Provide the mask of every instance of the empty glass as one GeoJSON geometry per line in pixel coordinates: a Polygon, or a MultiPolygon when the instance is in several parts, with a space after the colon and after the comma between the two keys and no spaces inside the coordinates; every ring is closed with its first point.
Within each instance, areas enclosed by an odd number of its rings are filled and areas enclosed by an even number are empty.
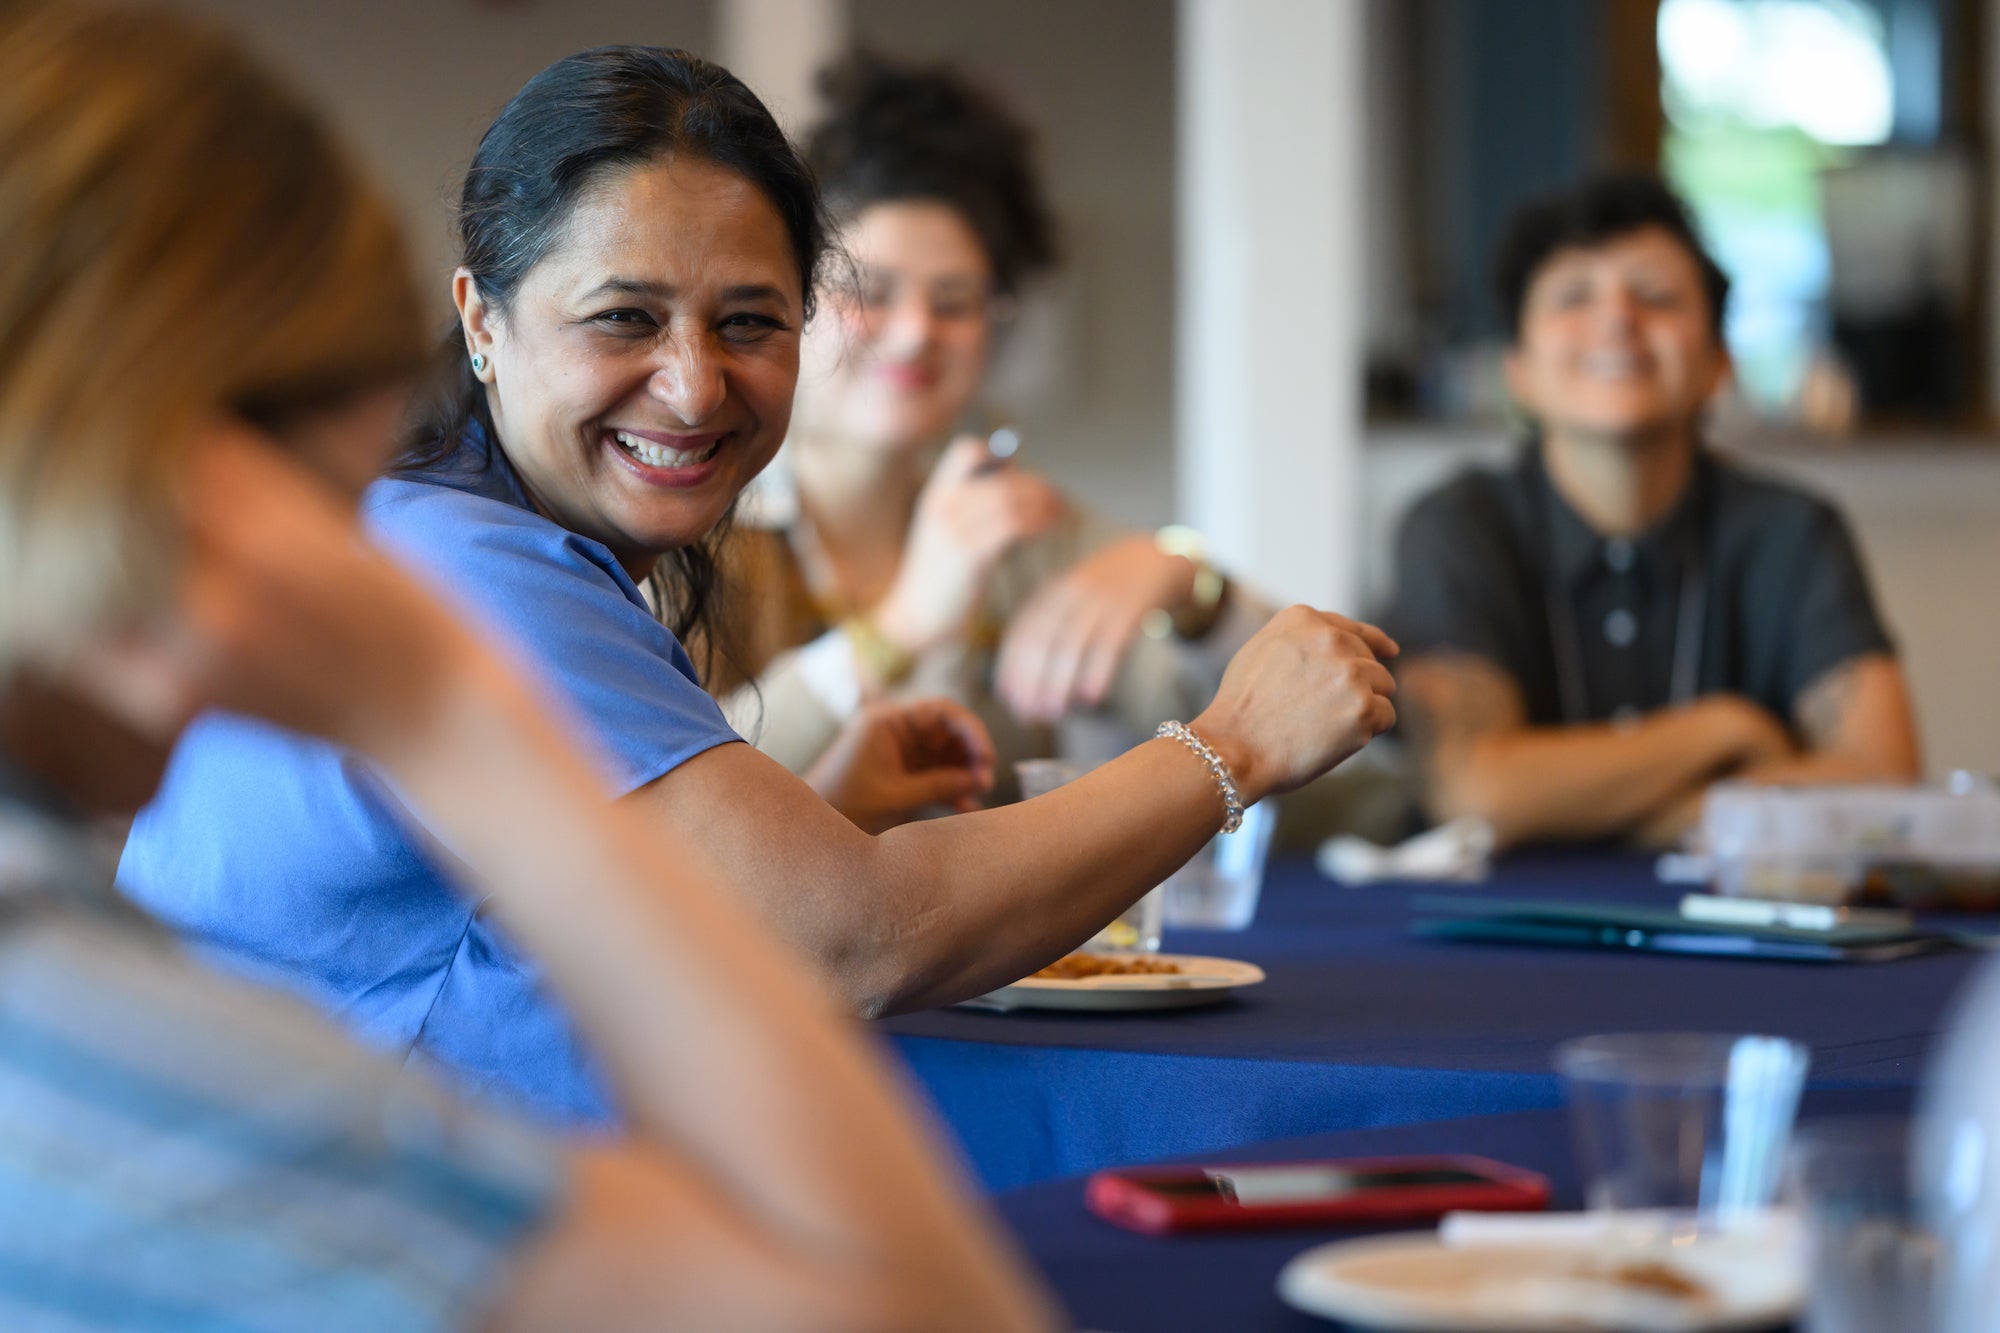
{"type": "Polygon", "coordinates": [[[1866,1117],[1823,1121],[1804,1127],[1791,1159],[1790,1176],[1805,1222],[1809,1276],[1804,1326],[1808,1333],[1876,1333],[1881,1330],[1927,1330],[1933,1328],[1933,1296],[1942,1252],[1937,1238],[1926,1226],[1911,1187],[1910,1121],[1901,1117],[1866,1117]]]}
{"type": "MultiPolygon", "coordinates": [[[[1151,890],[1100,930],[1084,947],[1095,950],[1155,952],[1160,949],[1165,895],[1163,886],[1151,890]]],[[[1080,776],[1080,769],[1066,761],[1054,759],[1017,760],[1015,770],[1023,800],[1042,795],[1080,776]]]]}
{"type": "Polygon", "coordinates": [[[1787,1145],[1810,1058],[1802,1044],[1778,1037],[1672,1033],[1589,1036],[1559,1045],[1554,1061],[1564,1079],[1590,1207],[1686,1210],[1719,1217],[1770,1206],[1780,1182],[1787,1145]]]}
{"type": "Polygon", "coordinates": [[[1276,824],[1275,805],[1261,801],[1245,810],[1237,832],[1217,835],[1185,865],[1161,885],[1165,895],[1164,919],[1167,925],[1200,929],[1239,930],[1249,927],[1254,917],[1276,824]]]}

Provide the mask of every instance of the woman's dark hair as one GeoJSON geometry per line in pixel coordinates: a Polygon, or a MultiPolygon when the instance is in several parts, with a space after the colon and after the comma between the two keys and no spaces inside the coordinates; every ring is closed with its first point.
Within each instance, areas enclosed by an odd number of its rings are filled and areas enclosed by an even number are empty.
{"type": "Polygon", "coordinates": [[[1530,201],[1515,212],[1497,253],[1494,276],[1510,341],[1519,338],[1524,305],[1534,277],[1557,251],[1572,248],[1592,248],[1646,228],[1660,228],[1679,242],[1696,262],[1708,301],[1712,330],[1720,343],[1730,282],[1703,245],[1684,202],[1658,177],[1649,173],[1620,173],[1592,176],[1574,188],[1530,201]]]}
{"type": "Polygon", "coordinates": [[[828,112],[807,143],[806,156],[836,210],[848,219],[874,204],[922,200],[943,203],[960,213],[983,245],[1000,293],[1014,295],[1028,277],[1055,264],[1059,254],[1051,213],[1034,170],[1031,133],[995,99],[947,65],[914,66],[860,52],[822,71],[818,81],[828,112]]]}
{"type": "MultiPolygon", "coordinates": [[[[504,316],[525,277],[558,243],[582,194],[610,174],[685,155],[729,170],[756,186],[782,219],[796,262],[808,317],[830,228],[812,173],[760,100],[729,71],[679,49],[612,45],[559,60],[533,77],[509,102],[482,138],[464,181],[458,215],[461,258],[485,302],[504,316]]],[[[471,372],[455,320],[442,342],[435,397],[415,421],[396,470],[407,474],[449,458],[475,423],[498,445],[482,382],[471,372]]],[[[655,574],[659,611],[682,641],[711,621],[717,581],[716,552],[726,521],[701,540],[664,555],[655,574]]]]}

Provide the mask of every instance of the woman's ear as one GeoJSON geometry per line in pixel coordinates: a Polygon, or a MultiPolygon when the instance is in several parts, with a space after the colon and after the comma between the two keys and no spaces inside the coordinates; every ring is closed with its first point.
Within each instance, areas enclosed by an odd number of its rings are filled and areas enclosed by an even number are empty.
{"type": "Polygon", "coordinates": [[[468,356],[471,360],[474,377],[485,383],[493,383],[494,372],[495,313],[485,300],[474,276],[461,266],[454,273],[452,283],[453,301],[458,313],[468,356]]]}

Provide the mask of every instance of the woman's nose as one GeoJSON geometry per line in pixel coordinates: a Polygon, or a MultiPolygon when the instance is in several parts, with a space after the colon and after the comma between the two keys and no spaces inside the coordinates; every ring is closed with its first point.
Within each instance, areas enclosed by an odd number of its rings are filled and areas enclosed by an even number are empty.
{"type": "Polygon", "coordinates": [[[1602,293],[1596,303],[1594,312],[1599,324],[1628,329],[1637,321],[1643,305],[1635,292],[1622,287],[1613,286],[1602,293]]]}
{"type": "Polygon", "coordinates": [[[692,427],[704,424],[722,407],[727,391],[722,359],[702,340],[676,342],[665,350],[661,363],[652,374],[648,387],[652,396],[672,411],[683,425],[692,427]]]}
{"type": "Polygon", "coordinates": [[[880,316],[877,326],[876,340],[879,351],[890,356],[912,354],[927,346],[935,335],[937,322],[929,298],[920,292],[906,291],[880,316]]]}

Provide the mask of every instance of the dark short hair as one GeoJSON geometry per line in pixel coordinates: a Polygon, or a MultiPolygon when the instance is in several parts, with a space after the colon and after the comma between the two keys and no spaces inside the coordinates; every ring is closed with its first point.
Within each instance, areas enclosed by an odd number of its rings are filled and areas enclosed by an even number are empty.
{"type": "MultiPolygon", "coordinates": [[[[485,132],[464,181],[458,215],[462,263],[485,301],[504,314],[527,274],[556,246],[585,192],[615,173],[683,155],[732,171],[754,185],[780,216],[793,252],[808,316],[830,228],[813,174],[760,100],[730,71],[682,50],[643,46],[607,46],[560,59],[527,81],[485,132]]],[[[414,472],[448,457],[476,423],[498,445],[482,384],[468,366],[455,319],[442,340],[437,397],[418,415],[397,468],[414,472]]],[[[683,639],[708,623],[717,581],[714,549],[719,533],[665,555],[659,567],[670,628],[683,639]]]]}
{"type": "Polygon", "coordinates": [[[1620,173],[1592,176],[1574,188],[1534,199],[1514,212],[1498,249],[1493,275],[1511,341],[1519,338],[1525,301],[1535,276],[1559,250],[1574,248],[1593,248],[1646,228],[1660,228],[1680,243],[1695,261],[1709,305],[1711,329],[1720,343],[1730,281],[1703,245],[1685,203],[1658,176],[1648,173],[1620,173]]]}
{"type": "Polygon", "coordinates": [[[828,111],[807,142],[806,155],[836,213],[849,220],[873,204],[918,201],[940,202],[958,212],[981,242],[1000,292],[1014,294],[1026,279],[1057,262],[1058,249],[1052,215],[1035,170],[1030,131],[997,100],[947,64],[912,65],[862,51],[822,70],[818,83],[828,111]]]}

